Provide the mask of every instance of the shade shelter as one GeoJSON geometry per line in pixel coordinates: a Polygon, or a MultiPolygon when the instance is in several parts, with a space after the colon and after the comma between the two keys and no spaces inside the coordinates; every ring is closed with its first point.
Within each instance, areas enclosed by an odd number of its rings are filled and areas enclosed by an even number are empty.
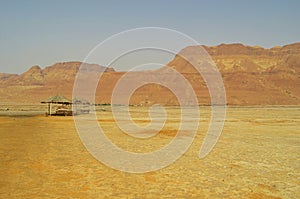
{"type": "Polygon", "coordinates": [[[48,110],[47,114],[50,115],[54,115],[57,113],[52,113],[52,104],[59,104],[69,106],[72,104],[72,101],[63,96],[58,94],[58,95],[53,96],[51,97],[47,100],[40,102],[43,103],[47,103],[48,105],[48,110]]]}

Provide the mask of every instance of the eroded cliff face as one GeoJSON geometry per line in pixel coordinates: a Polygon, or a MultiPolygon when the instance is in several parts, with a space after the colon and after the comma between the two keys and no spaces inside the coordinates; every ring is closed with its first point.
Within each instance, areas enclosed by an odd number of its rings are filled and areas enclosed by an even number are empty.
{"type": "MultiPolygon", "coordinates": [[[[191,46],[184,49],[169,63],[161,69],[154,71],[135,72],[130,76],[137,81],[142,82],[146,75],[151,76],[159,75],[165,78],[175,78],[169,76],[167,71],[170,67],[182,73],[188,80],[194,89],[197,95],[200,104],[210,104],[210,97],[205,82],[201,76],[181,55],[183,54],[188,56],[190,60],[201,61],[202,57],[199,57],[199,50],[205,49],[218,68],[222,76],[225,86],[228,104],[237,105],[300,105],[300,43],[296,43],[280,47],[276,47],[269,49],[247,46],[240,44],[222,44],[218,46],[211,47],[205,46],[191,46]]],[[[77,72],[82,64],[81,62],[65,62],[52,65],[42,69],[38,66],[33,66],[26,72],[20,75],[13,75],[0,73],[0,102],[8,102],[37,103],[41,100],[45,99],[52,95],[59,93],[71,98],[74,80],[77,72]]],[[[158,103],[168,105],[177,105],[178,101],[173,93],[168,89],[162,86],[149,84],[141,87],[135,92],[131,98],[130,103],[140,105],[149,105],[158,103]]],[[[122,72],[115,72],[112,68],[108,68],[95,64],[84,64],[88,67],[95,67],[102,76],[96,95],[96,103],[110,103],[112,91],[116,83],[124,73],[122,72]]],[[[176,82],[176,78],[171,80],[176,82]]]]}
{"type": "MultiPolygon", "coordinates": [[[[270,49],[266,49],[259,47],[255,47],[245,46],[241,44],[223,44],[213,47],[201,46],[207,51],[211,58],[215,63],[222,75],[227,95],[227,100],[228,104],[243,105],[263,105],[267,104],[271,105],[288,104],[299,104],[300,92],[299,85],[300,87],[300,42],[282,47],[275,47],[270,49]]],[[[187,61],[180,56],[176,56],[174,60],[167,65],[181,72],[187,72],[186,76],[194,76],[190,73],[195,73],[195,71],[187,61]]],[[[192,46],[184,49],[178,54],[184,54],[189,56],[189,60],[195,60],[200,59],[196,52],[201,50],[199,46],[192,46]]]]}

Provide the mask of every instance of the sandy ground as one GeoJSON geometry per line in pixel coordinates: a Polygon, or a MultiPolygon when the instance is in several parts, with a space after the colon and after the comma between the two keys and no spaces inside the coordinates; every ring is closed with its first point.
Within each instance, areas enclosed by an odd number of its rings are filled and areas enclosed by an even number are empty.
{"type": "MultiPolygon", "coordinates": [[[[300,107],[239,108],[229,107],[224,129],[219,141],[212,152],[204,159],[198,159],[199,150],[208,127],[210,112],[207,107],[201,109],[201,123],[196,138],[187,152],[173,164],[161,170],[143,174],[131,174],[112,169],[99,162],[90,155],[82,144],[76,131],[72,117],[60,117],[30,116],[19,116],[8,111],[0,117],[0,153],[1,157],[0,168],[0,198],[270,198],[300,198],[300,107]]],[[[129,151],[142,152],[154,150],[170,142],[176,131],[178,124],[175,117],[179,113],[177,108],[168,108],[168,115],[172,116],[160,134],[148,140],[135,139],[121,132],[114,122],[110,110],[98,112],[98,120],[107,135],[115,144],[129,151]]],[[[147,124],[147,108],[132,108],[133,119],[139,124],[147,124]]]]}

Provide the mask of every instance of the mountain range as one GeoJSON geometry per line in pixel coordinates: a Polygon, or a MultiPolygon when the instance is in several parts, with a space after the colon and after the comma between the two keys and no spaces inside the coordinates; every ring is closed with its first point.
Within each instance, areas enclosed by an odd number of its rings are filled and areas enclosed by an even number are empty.
{"type": "MultiPolygon", "coordinates": [[[[219,70],[222,76],[226,92],[226,96],[227,104],[232,105],[300,105],[300,42],[288,45],[275,47],[268,49],[256,46],[248,46],[241,44],[223,44],[216,46],[189,46],[181,50],[179,54],[175,56],[173,60],[160,69],[152,71],[128,72],[133,74],[146,73],[150,75],[160,75],[166,78],[170,78],[167,73],[163,72],[171,68],[183,74],[190,83],[197,94],[199,104],[210,105],[210,97],[205,82],[199,73],[196,72],[189,62],[179,55],[183,53],[189,56],[189,59],[199,60],[198,53],[200,48],[204,48],[209,54],[219,70]]],[[[27,71],[21,74],[10,74],[0,73],[0,102],[5,103],[37,103],[59,93],[71,99],[72,97],[73,84],[77,73],[80,67],[83,63],[77,61],[57,63],[43,69],[38,66],[33,66],[27,71]]],[[[158,103],[166,105],[177,105],[178,102],[174,94],[168,89],[160,85],[148,84],[137,89],[130,99],[130,103],[136,105],[149,105],[158,103]]],[[[109,104],[111,101],[111,95],[115,84],[126,72],[116,72],[113,68],[98,65],[85,63],[85,67],[96,67],[98,71],[102,75],[96,95],[96,103],[103,104],[109,104]]],[[[139,75],[131,75],[138,81],[142,81],[139,75]]]]}

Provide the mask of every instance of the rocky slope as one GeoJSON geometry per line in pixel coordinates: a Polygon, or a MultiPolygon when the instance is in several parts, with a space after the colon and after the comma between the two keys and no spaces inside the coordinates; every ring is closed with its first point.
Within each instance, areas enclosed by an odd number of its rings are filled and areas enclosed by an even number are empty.
{"type": "MultiPolygon", "coordinates": [[[[274,47],[270,49],[266,49],[259,47],[253,47],[240,44],[222,44],[214,47],[202,46],[212,57],[222,75],[226,91],[227,99],[227,103],[233,105],[300,105],[300,43],[296,43],[280,47],[274,47]]],[[[56,64],[42,69],[38,66],[33,66],[26,72],[20,75],[13,75],[0,73],[0,102],[32,103],[36,103],[53,95],[59,93],[71,98],[72,94],[73,84],[76,74],[82,62],[65,62],[56,64]]],[[[150,72],[136,72],[132,73],[132,78],[136,78],[137,81],[142,81],[145,74],[154,76],[160,75],[166,78],[173,78],[168,76],[165,69],[170,67],[182,73],[190,82],[197,94],[198,98],[200,104],[210,104],[210,98],[205,83],[202,78],[186,60],[177,55],[167,66],[159,70],[150,72]]],[[[144,105],[158,103],[173,105],[177,104],[177,99],[167,88],[157,85],[146,85],[138,89],[132,97],[130,103],[135,104],[144,105]]],[[[96,103],[110,103],[110,97],[115,84],[124,73],[120,72],[116,72],[111,68],[107,68],[94,64],[86,64],[87,67],[94,67],[99,72],[103,73],[96,96],[96,103]]],[[[182,50],[179,54],[183,54],[188,55],[190,59],[196,60],[201,59],[197,54],[199,50],[200,46],[191,46],[182,50]]]]}

